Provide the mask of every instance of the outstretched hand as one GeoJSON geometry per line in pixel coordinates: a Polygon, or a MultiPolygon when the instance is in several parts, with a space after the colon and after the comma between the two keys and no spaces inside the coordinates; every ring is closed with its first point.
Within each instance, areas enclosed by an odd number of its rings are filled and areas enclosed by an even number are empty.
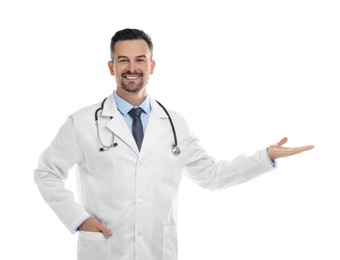
{"type": "Polygon", "coordinates": [[[309,150],[313,149],[315,147],[312,145],[305,146],[299,147],[286,147],[282,146],[288,141],[288,138],[286,137],[282,138],[277,144],[270,145],[268,148],[268,156],[273,160],[284,157],[287,157],[293,155],[309,150]]]}

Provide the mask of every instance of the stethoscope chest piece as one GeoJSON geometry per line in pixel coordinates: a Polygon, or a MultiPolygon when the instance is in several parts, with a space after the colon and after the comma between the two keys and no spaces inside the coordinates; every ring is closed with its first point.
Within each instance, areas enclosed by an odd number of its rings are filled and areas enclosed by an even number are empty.
{"type": "Polygon", "coordinates": [[[180,149],[178,146],[174,144],[172,147],[172,151],[173,155],[178,156],[181,154],[181,150],[180,149]]]}

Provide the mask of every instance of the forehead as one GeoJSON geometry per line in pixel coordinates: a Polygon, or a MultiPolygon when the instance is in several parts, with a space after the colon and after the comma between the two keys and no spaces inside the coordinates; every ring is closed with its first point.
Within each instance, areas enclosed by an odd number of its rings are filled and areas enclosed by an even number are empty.
{"type": "Polygon", "coordinates": [[[122,56],[133,57],[142,55],[149,56],[151,55],[151,53],[146,42],[147,41],[141,40],[143,39],[139,39],[137,40],[130,40],[118,41],[114,46],[114,54],[117,58],[117,56],[122,56]]]}

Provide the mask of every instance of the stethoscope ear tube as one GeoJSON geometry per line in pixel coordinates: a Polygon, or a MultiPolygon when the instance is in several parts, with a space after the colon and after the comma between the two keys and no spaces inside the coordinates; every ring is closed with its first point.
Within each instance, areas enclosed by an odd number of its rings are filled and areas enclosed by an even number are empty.
{"type": "Polygon", "coordinates": [[[103,152],[108,150],[113,147],[115,147],[119,144],[115,142],[113,143],[109,146],[104,146],[99,149],[100,152],[103,152]]]}

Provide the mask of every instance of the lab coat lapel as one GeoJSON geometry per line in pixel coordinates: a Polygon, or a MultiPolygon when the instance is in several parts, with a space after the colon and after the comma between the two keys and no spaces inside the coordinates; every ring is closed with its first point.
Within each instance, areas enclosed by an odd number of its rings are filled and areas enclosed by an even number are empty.
{"type": "Polygon", "coordinates": [[[148,121],[148,122],[144,136],[141,152],[144,153],[148,151],[149,149],[153,147],[154,143],[158,141],[166,131],[168,128],[167,123],[168,125],[168,117],[165,113],[155,101],[150,98],[151,108],[150,115],[148,121]]]}
{"type": "Polygon", "coordinates": [[[124,142],[137,154],[139,154],[139,151],[135,141],[130,130],[129,129],[123,117],[117,108],[116,104],[112,93],[107,99],[105,103],[102,115],[108,117],[112,117],[112,119],[106,124],[107,128],[111,130],[115,136],[119,138],[124,142]]]}
{"type": "Polygon", "coordinates": [[[139,151],[132,134],[127,125],[124,119],[118,110],[112,93],[107,99],[105,103],[102,115],[113,118],[106,125],[113,133],[123,141],[137,154],[141,152],[145,152],[153,147],[154,143],[158,141],[166,131],[169,125],[168,117],[161,107],[156,103],[156,101],[150,98],[151,109],[150,114],[143,141],[141,151],[139,151]]]}

